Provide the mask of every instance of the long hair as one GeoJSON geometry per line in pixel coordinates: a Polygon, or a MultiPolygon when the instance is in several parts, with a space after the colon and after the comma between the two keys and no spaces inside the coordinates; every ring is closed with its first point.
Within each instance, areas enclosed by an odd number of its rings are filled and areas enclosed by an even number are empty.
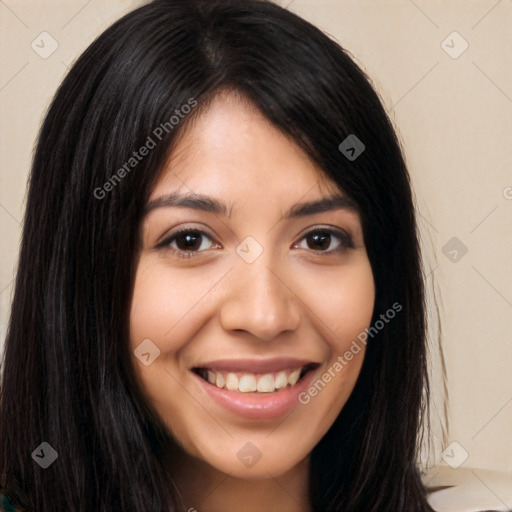
{"type": "Polygon", "coordinates": [[[178,491],[160,457],[171,441],[169,432],[144,400],[136,384],[129,344],[129,308],[137,263],[138,231],[146,201],[180,133],[221,90],[235,91],[255,105],[272,124],[294,140],[357,205],[362,217],[364,238],[376,286],[374,321],[397,302],[403,309],[368,341],[364,363],[353,393],[334,424],[311,453],[310,499],[316,512],[409,512],[429,510],[417,467],[418,435],[428,396],[424,288],[413,201],[407,169],[393,126],[368,78],[343,48],[305,20],[267,0],[156,0],[124,16],[98,37],[78,59],[57,91],[40,131],[31,170],[17,275],[6,344],[0,399],[0,474],[3,482],[15,481],[28,495],[27,509],[42,512],[70,511],[184,511],[178,491]],[[44,470],[36,463],[32,453],[45,441],[59,454],[57,460],[44,470]],[[338,147],[351,134],[365,145],[357,159],[348,159],[338,147]],[[125,164],[151,135],[156,146],[134,166],[125,164]]]}

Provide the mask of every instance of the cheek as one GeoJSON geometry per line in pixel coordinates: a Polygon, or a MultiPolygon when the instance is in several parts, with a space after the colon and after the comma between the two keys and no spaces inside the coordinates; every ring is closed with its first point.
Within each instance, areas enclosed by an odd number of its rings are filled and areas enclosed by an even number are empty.
{"type": "Polygon", "coordinates": [[[133,349],[139,343],[146,338],[158,340],[158,346],[163,354],[171,355],[180,349],[181,341],[187,339],[189,333],[198,325],[198,318],[204,309],[202,303],[218,281],[217,272],[200,273],[181,269],[171,271],[159,262],[149,259],[140,262],[136,275],[130,315],[130,336],[133,349]]]}
{"type": "Polygon", "coordinates": [[[351,395],[361,369],[366,347],[358,337],[370,324],[374,309],[375,289],[372,270],[367,259],[347,268],[339,268],[329,276],[321,278],[311,275],[304,280],[304,292],[308,289],[309,304],[318,317],[317,328],[322,332],[328,355],[325,365],[322,366],[309,387],[299,400],[307,412],[311,428],[318,440],[330,428],[351,395]],[[316,280],[317,286],[312,286],[316,280]]]}
{"type": "Polygon", "coordinates": [[[179,393],[179,381],[185,369],[180,368],[180,352],[199,326],[197,314],[202,312],[201,299],[211,286],[210,280],[200,280],[191,273],[184,271],[170,271],[157,259],[147,258],[140,261],[136,274],[130,314],[130,347],[136,375],[141,389],[149,401],[158,411],[163,418],[167,412],[172,414],[171,398],[179,393]],[[138,358],[137,354],[150,353],[149,361],[144,362],[144,357],[138,358]]]}
{"type": "Polygon", "coordinates": [[[369,326],[373,314],[375,295],[375,288],[371,266],[367,258],[360,258],[350,265],[302,272],[300,282],[300,295],[304,302],[313,313],[312,317],[317,319],[316,326],[322,333],[332,352],[342,353],[361,332],[369,326]]]}
{"type": "Polygon", "coordinates": [[[313,268],[309,267],[294,271],[295,281],[296,293],[305,306],[304,311],[323,341],[326,357],[326,364],[320,373],[320,377],[330,370],[324,379],[328,380],[331,393],[322,393],[324,400],[332,400],[336,402],[339,410],[347,399],[360,372],[365,352],[365,344],[361,342],[362,336],[370,325],[374,310],[375,290],[373,274],[369,260],[365,257],[359,257],[349,264],[336,267],[313,268]]]}
{"type": "MultiPolygon", "coordinates": [[[[176,268],[171,269],[158,257],[148,257],[140,259],[136,274],[130,312],[130,352],[146,353],[139,349],[150,340],[149,351],[156,350],[157,356],[149,365],[145,365],[135,355],[132,359],[138,384],[147,401],[167,424],[172,426],[176,436],[181,437],[180,432],[186,431],[189,418],[183,414],[182,406],[189,398],[182,384],[189,377],[187,362],[201,357],[194,345],[190,343],[215,311],[212,305],[218,290],[217,285],[222,282],[222,276],[226,273],[226,269],[210,267],[207,272],[200,272],[196,269],[176,268]]],[[[199,413],[196,402],[192,401],[189,411],[189,417],[199,413]]]]}
{"type": "MultiPolygon", "coordinates": [[[[369,262],[357,268],[357,270],[345,278],[343,283],[339,288],[339,295],[336,303],[336,307],[329,308],[328,316],[334,327],[333,328],[337,335],[336,339],[341,341],[335,345],[339,353],[347,349],[347,342],[350,344],[354,339],[370,325],[374,309],[375,291],[373,276],[369,262]]],[[[336,293],[334,288],[332,294],[336,293]]]]}
{"type": "Polygon", "coordinates": [[[194,315],[201,310],[200,302],[208,287],[208,282],[200,281],[186,271],[171,271],[157,258],[141,258],[136,274],[130,312],[130,350],[135,355],[132,359],[139,387],[147,402],[160,418],[178,434],[186,430],[179,406],[186,398],[180,385],[185,371],[180,368],[180,351],[192,335],[197,323],[194,319],[194,315]],[[136,352],[141,353],[150,352],[150,364],[146,364],[136,356],[136,352]],[[138,348],[144,345],[146,347],[143,351],[138,348]]]}

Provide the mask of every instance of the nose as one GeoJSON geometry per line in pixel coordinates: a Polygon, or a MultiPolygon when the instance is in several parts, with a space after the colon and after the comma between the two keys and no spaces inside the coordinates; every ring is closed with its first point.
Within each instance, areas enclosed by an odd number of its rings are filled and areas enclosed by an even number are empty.
{"type": "Polygon", "coordinates": [[[243,261],[238,263],[239,268],[230,276],[230,283],[220,311],[220,320],[223,328],[227,331],[244,331],[263,341],[271,341],[284,332],[296,330],[300,323],[300,300],[294,292],[292,283],[277,271],[269,266],[269,261],[262,257],[250,264],[243,261]]]}

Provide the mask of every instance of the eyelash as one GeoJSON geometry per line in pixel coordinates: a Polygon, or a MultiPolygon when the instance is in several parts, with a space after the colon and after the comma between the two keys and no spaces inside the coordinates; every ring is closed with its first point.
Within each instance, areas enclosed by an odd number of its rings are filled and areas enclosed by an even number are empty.
{"type": "MultiPolygon", "coordinates": [[[[323,251],[308,249],[315,254],[323,255],[329,255],[337,252],[341,252],[354,247],[353,241],[350,235],[344,231],[330,228],[315,228],[304,234],[300,241],[304,240],[310,236],[317,234],[326,234],[332,237],[338,238],[340,242],[339,246],[334,249],[323,251]]],[[[170,247],[171,243],[184,234],[193,234],[197,236],[204,236],[213,241],[213,238],[210,234],[203,230],[194,228],[184,228],[177,231],[162,241],[156,248],[170,250],[176,257],[186,259],[198,256],[202,251],[183,251],[183,250],[170,247]]]]}

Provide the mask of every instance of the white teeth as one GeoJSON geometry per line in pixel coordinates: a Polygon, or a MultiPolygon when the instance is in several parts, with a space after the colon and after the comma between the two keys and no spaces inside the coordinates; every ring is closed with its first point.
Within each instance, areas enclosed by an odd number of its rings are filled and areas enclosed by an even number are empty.
{"type": "Polygon", "coordinates": [[[216,376],[216,386],[220,388],[223,388],[225,384],[225,381],[223,376],[221,373],[217,373],[216,376]]]}
{"type": "Polygon", "coordinates": [[[291,371],[280,371],[274,374],[270,373],[259,375],[248,373],[237,374],[233,372],[226,373],[209,370],[204,371],[202,375],[209,383],[214,385],[219,388],[225,388],[230,391],[236,391],[244,393],[250,393],[254,392],[265,393],[271,393],[287,387],[295,385],[300,379],[302,368],[298,368],[291,371]]]}
{"type": "Polygon", "coordinates": [[[240,378],[239,385],[239,391],[242,392],[252,392],[256,391],[257,387],[256,383],[256,379],[254,375],[246,374],[245,374],[240,378]]]}
{"type": "Polygon", "coordinates": [[[294,370],[289,376],[287,380],[288,384],[292,385],[292,386],[298,382],[300,375],[301,371],[300,367],[299,369],[294,370]]]}
{"type": "Polygon", "coordinates": [[[266,374],[261,377],[260,378],[257,383],[257,391],[260,392],[273,392],[275,388],[274,379],[272,375],[270,374],[266,374]]]}
{"type": "Polygon", "coordinates": [[[275,388],[277,389],[281,389],[287,386],[287,377],[285,372],[281,371],[277,375],[275,379],[275,388]]]}
{"type": "Polygon", "coordinates": [[[227,375],[225,384],[227,389],[231,391],[235,391],[238,390],[239,384],[237,376],[233,373],[228,373],[227,375]]]}

